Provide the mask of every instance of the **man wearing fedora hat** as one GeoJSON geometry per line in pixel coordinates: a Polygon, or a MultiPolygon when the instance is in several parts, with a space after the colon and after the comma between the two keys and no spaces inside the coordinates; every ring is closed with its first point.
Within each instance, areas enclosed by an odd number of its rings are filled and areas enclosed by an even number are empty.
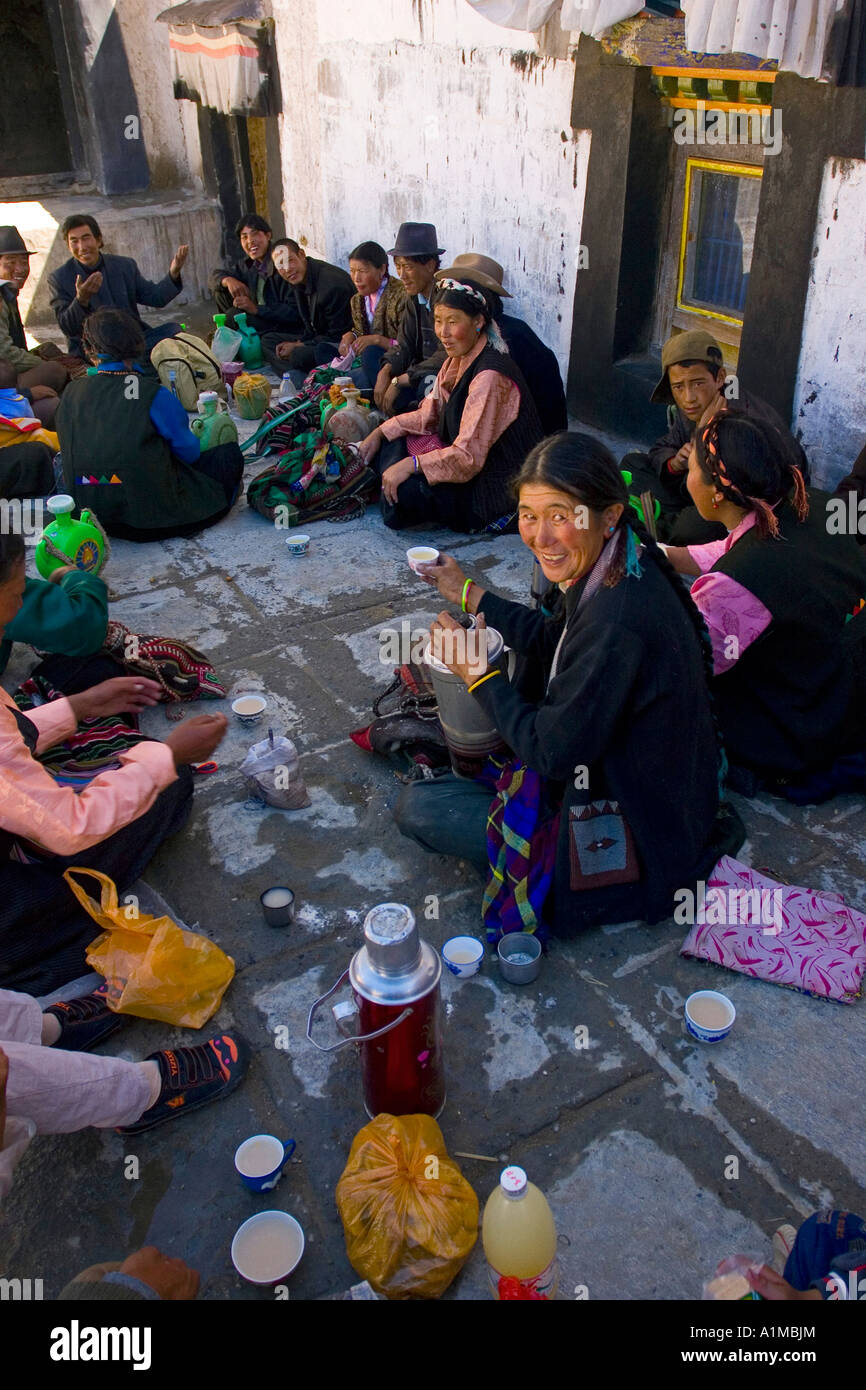
{"type": "Polygon", "coordinates": [[[57,408],[58,398],[69,378],[60,350],[52,343],[38,345],[33,351],[27,348],[25,332],[18,306],[18,296],[29,276],[29,258],[33,253],[27,247],[16,226],[0,226],[0,357],[16,370],[18,390],[26,391],[32,400],[34,411],[43,424],[50,426],[57,408]]]}
{"type": "MultiPolygon", "coordinates": [[[[513,297],[503,286],[504,268],[490,257],[473,252],[457,255],[451,267],[437,271],[434,279],[452,278],[471,283],[483,289],[490,297],[492,313],[510,353],[521,372],[531,392],[545,435],[552,434],[568,428],[568,419],[566,401],[558,363],[554,353],[522,319],[504,313],[503,299],[513,297]]],[[[419,373],[437,372],[444,359],[444,353],[440,352],[419,364],[414,370],[419,373]]]]}
{"type": "Polygon", "coordinates": [[[375,385],[374,402],[389,415],[397,414],[414,408],[432,383],[438,367],[429,372],[417,372],[418,364],[431,357],[441,349],[435,334],[430,300],[435,287],[435,275],[443,253],[434,224],[405,222],[399,228],[394,247],[389,250],[397,274],[409,296],[397,336],[397,344],[385,354],[375,385]]]}

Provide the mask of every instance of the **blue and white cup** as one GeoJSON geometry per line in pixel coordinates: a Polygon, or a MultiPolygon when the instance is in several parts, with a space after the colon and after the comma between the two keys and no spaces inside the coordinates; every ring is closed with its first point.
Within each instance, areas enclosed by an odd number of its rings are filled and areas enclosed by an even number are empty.
{"type": "Polygon", "coordinates": [[[273,1190],[282,1176],[283,1171],[296,1146],[294,1139],[284,1143],[272,1135],[260,1134],[246,1139],[235,1152],[235,1167],[243,1183],[249,1190],[260,1193],[273,1190]]]}
{"type": "Polygon", "coordinates": [[[305,555],[309,549],[310,537],[308,534],[296,534],[287,537],[286,544],[291,556],[296,557],[301,557],[305,555]]]}
{"type": "Polygon", "coordinates": [[[736,1017],[736,1010],[731,1000],[719,992],[708,990],[694,992],[686,1001],[684,1011],[686,1028],[693,1037],[705,1043],[718,1043],[730,1033],[736,1017]]]}
{"type": "Polygon", "coordinates": [[[447,969],[458,978],[468,978],[477,973],[483,960],[484,948],[481,942],[471,936],[459,936],[450,939],[442,946],[441,953],[447,969]]]}

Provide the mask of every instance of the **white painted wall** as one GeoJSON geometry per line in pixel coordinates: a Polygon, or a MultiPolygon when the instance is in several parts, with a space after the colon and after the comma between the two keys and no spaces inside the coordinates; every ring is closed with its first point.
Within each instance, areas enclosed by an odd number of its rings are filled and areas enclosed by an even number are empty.
{"type": "Polygon", "coordinates": [[[311,251],[343,265],[353,245],[371,238],[390,248],[402,220],[433,221],[449,256],[476,249],[504,265],[506,285],[516,297],[510,311],[525,319],[557,353],[564,375],[569,355],[572,307],[590,134],[572,138],[570,116],[574,76],[571,60],[547,58],[519,66],[512,60],[516,52],[537,54],[536,36],[491,25],[462,0],[326,0],[272,0],[284,111],[281,121],[281,152],[286,225],[289,235],[305,238],[311,251]]]}
{"type": "Polygon", "coordinates": [[[866,190],[866,161],[830,159],[826,165],[819,204],[795,400],[794,429],[800,434],[817,486],[833,488],[847,472],[866,440],[866,190]]]}
{"type": "Polygon", "coordinates": [[[87,60],[93,62],[110,15],[115,12],[122,33],[130,74],[137,96],[142,135],[147,153],[152,189],[188,187],[200,191],[203,185],[195,105],[189,102],[176,100],[173,95],[168,25],[155,23],[156,16],[169,5],[170,0],[78,0],[87,39],[87,60]]]}

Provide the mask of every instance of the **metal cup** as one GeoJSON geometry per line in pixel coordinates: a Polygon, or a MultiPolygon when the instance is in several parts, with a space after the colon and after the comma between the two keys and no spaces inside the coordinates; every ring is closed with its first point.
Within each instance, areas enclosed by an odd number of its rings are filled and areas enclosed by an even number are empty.
{"type": "Polygon", "coordinates": [[[512,932],[500,939],[497,949],[501,974],[506,981],[516,984],[524,984],[532,982],[538,975],[540,969],[541,943],[534,935],[523,932],[512,932]],[[518,963],[512,962],[511,957],[516,954],[527,954],[533,957],[531,961],[518,963]]]}
{"type": "Polygon", "coordinates": [[[270,888],[261,894],[260,901],[264,917],[267,924],[272,927],[285,927],[293,923],[295,919],[295,895],[292,889],[278,885],[270,888]],[[269,903],[268,898],[272,899],[269,903]]]}

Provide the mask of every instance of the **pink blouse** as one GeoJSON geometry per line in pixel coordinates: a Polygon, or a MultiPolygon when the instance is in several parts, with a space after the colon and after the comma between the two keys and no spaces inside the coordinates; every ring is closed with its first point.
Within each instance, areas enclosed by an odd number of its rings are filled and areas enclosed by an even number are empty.
{"type": "Polygon", "coordinates": [[[725,539],[687,547],[688,553],[702,571],[691,587],[691,596],[705,620],[712,644],[714,673],[718,675],[731,668],[749,645],[764,632],[772,620],[772,614],[751,592],[731,577],[722,573],[708,573],[719,558],[723,555],[755,525],[755,512],[749,512],[743,520],[725,539]]]}
{"type": "MultiPolygon", "coordinates": [[[[95,845],[148,811],[164,788],[177,778],[173,754],[163,742],[145,741],[117,757],[122,767],[98,774],[80,793],[59,785],[30,753],[13,714],[14,703],[8,693],[0,689],[0,827],[12,835],[32,842],[48,852],[64,858],[95,845]]],[[[48,749],[73,733],[78,725],[70,701],[61,698],[27,712],[26,716],[38,729],[37,753],[48,749]]]]}
{"type": "MultiPolygon", "coordinates": [[[[431,485],[445,482],[465,483],[480,472],[493,445],[517,418],[520,407],[520,390],[516,384],[500,372],[485,370],[478,373],[471,382],[462,414],[458,436],[451,445],[418,456],[419,467],[431,485]]],[[[446,359],[437,377],[432,391],[416,410],[390,419],[381,426],[383,436],[390,441],[404,436],[436,433],[442,412],[452,392],[466,370],[487,346],[486,336],[481,334],[477,345],[465,356],[446,359]]]]}

